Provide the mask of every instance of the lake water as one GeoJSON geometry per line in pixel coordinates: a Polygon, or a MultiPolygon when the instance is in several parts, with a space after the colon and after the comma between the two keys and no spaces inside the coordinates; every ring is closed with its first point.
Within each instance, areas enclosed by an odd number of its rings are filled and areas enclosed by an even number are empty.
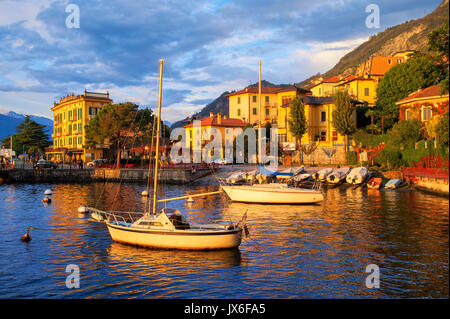
{"type": "MultiPolygon", "coordinates": [[[[180,209],[191,220],[201,222],[239,220],[247,210],[250,238],[244,240],[238,249],[206,252],[157,250],[132,247],[112,242],[104,224],[92,222],[77,213],[79,205],[85,205],[117,210],[142,210],[145,204],[140,195],[146,185],[99,183],[86,185],[72,184],[21,184],[0,186],[0,298],[413,298],[448,298],[449,228],[449,199],[410,190],[384,191],[341,188],[325,190],[325,200],[321,204],[300,206],[266,205],[253,205],[229,202],[223,194],[196,199],[192,205],[183,200],[170,202],[166,205],[180,209]],[[66,288],[66,266],[76,264],[80,270],[80,289],[66,288]],[[366,288],[366,266],[376,264],[380,270],[380,288],[366,288]],[[18,239],[26,232],[27,224],[39,229],[31,230],[32,241],[26,244],[18,239]],[[42,203],[45,189],[53,189],[52,203],[46,206],[42,203]]],[[[216,190],[218,186],[165,186],[165,196],[170,197],[216,190]]]]}

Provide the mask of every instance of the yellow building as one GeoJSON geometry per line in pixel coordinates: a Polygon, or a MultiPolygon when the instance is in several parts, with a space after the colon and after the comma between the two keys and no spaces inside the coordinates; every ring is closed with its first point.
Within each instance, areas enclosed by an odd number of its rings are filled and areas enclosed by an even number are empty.
{"type": "Polygon", "coordinates": [[[87,92],[85,89],[84,94],[76,96],[72,94],[59,99],[59,103],[55,102],[52,108],[54,121],[53,124],[53,145],[46,150],[47,159],[59,162],[66,162],[75,159],[77,160],[81,158],[85,163],[96,159],[103,158],[103,149],[86,149],[82,147],[85,140],[85,127],[89,122],[99,111],[103,107],[114,102],[109,97],[109,93],[103,93],[87,92]]]}
{"type": "MultiPolygon", "coordinates": [[[[247,124],[243,121],[239,119],[229,118],[223,116],[219,113],[215,115],[211,112],[209,117],[205,117],[198,120],[198,123],[193,122],[184,126],[186,133],[186,146],[190,148],[193,152],[202,151],[205,145],[211,141],[201,139],[206,135],[208,131],[213,134],[216,132],[220,132],[222,145],[221,156],[223,159],[225,156],[226,139],[229,134],[233,134],[229,130],[240,128],[244,129],[247,124]]],[[[214,154],[208,154],[211,156],[214,154]]]]}
{"type": "Polygon", "coordinates": [[[258,87],[247,87],[242,90],[237,91],[227,95],[229,102],[229,114],[230,118],[243,120],[242,121],[252,125],[259,124],[259,118],[261,113],[261,120],[263,124],[267,122],[275,123],[277,119],[277,92],[278,88],[261,87],[261,94],[262,101],[261,106],[261,110],[258,111],[259,102],[258,97],[258,87]]]}
{"type": "Polygon", "coordinates": [[[376,99],[376,90],[378,83],[378,79],[369,77],[367,75],[363,76],[360,76],[341,83],[341,84],[337,85],[337,88],[343,89],[347,90],[351,97],[357,100],[367,102],[368,106],[375,107],[376,99]]]}
{"type": "MultiPolygon", "coordinates": [[[[318,97],[306,95],[302,97],[305,109],[305,114],[308,125],[307,133],[302,136],[301,144],[308,144],[315,142],[317,146],[326,146],[343,145],[345,141],[344,136],[338,133],[332,124],[333,116],[333,112],[336,107],[332,97],[318,97]]],[[[290,100],[286,93],[283,102],[279,104],[278,119],[278,127],[279,141],[284,149],[289,149],[293,150],[295,146],[295,137],[290,131],[289,127],[290,111],[290,100]]],[[[354,125],[356,128],[356,109],[353,115],[354,125]]],[[[295,98],[294,93],[289,98],[295,98]]]]}

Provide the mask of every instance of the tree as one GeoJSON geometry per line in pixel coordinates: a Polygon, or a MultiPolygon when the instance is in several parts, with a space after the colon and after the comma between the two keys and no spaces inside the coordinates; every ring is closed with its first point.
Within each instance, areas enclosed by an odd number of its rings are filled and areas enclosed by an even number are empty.
{"type": "Polygon", "coordinates": [[[444,94],[449,92],[449,72],[448,68],[449,54],[449,20],[447,20],[441,27],[431,32],[428,36],[429,50],[437,53],[436,62],[438,66],[442,67],[444,72],[445,76],[441,82],[440,93],[444,94]]]}
{"type": "MultiPolygon", "coordinates": [[[[24,120],[16,128],[16,134],[13,134],[13,150],[18,154],[24,152],[30,154],[44,153],[46,147],[48,147],[51,143],[50,139],[46,131],[46,127],[34,121],[27,115],[24,120]]],[[[1,141],[3,145],[10,147],[11,136],[7,136],[6,138],[1,141]]]]}
{"type": "Polygon", "coordinates": [[[300,96],[296,96],[290,103],[290,117],[288,122],[289,124],[289,131],[294,135],[296,144],[296,149],[298,149],[297,156],[297,162],[300,162],[300,149],[302,148],[301,143],[301,139],[303,135],[307,132],[307,122],[304,109],[304,105],[302,100],[300,96]]]}
{"type": "Polygon", "coordinates": [[[435,131],[437,139],[441,144],[447,147],[449,146],[449,114],[447,111],[447,113],[443,115],[438,123],[435,128],[435,131]]]}
{"type": "Polygon", "coordinates": [[[338,90],[334,96],[334,101],[336,108],[333,112],[332,124],[338,133],[345,136],[345,155],[348,151],[348,136],[356,132],[356,127],[353,118],[355,110],[355,106],[352,101],[350,96],[346,90],[338,90]]]}
{"type": "Polygon", "coordinates": [[[443,71],[437,67],[430,58],[423,56],[419,56],[408,60],[407,62],[395,65],[388,71],[380,82],[377,88],[377,100],[376,107],[378,120],[384,121],[382,127],[387,128],[392,127],[394,123],[398,121],[399,109],[395,103],[420,88],[425,88],[439,82],[442,77],[443,71]]]}
{"type": "Polygon", "coordinates": [[[152,115],[150,110],[139,110],[137,105],[129,102],[105,106],[90,122],[86,127],[86,140],[85,147],[90,148],[94,148],[108,140],[112,148],[116,153],[116,164],[120,163],[121,148],[127,144],[130,140],[135,142],[137,138],[148,135],[151,131],[152,115]]]}

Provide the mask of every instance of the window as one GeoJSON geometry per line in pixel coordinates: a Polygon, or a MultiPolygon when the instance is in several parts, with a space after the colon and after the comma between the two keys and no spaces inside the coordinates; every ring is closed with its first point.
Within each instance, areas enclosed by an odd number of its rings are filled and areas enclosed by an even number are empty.
{"type": "Polygon", "coordinates": [[[78,144],[81,145],[82,145],[82,137],[78,137],[78,144]]]}
{"type": "Polygon", "coordinates": [[[269,108],[266,108],[265,111],[266,116],[269,116],[270,115],[270,111],[269,108]]]}
{"type": "Polygon", "coordinates": [[[364,90],[365,96],[369,96],[369,88],[365,88],[364,90]]]}
{"type": "Polygon", "coordinates": [[[408,109],[406,109],[405,112],[405,120],[409,120],[411,117],[411,111],[408,109]]]}
{"type": "Polygon", "coordinates": [[[237,104],[241,104],[241,98],[239,97],[237,97],[237,104]]]}
{"type": "Polygon", "coordinates": [[[241,115],[241,111],[239,108],[237,111],[237,115],[240,116],[241,115]]]}
{"type": "Polygon", "coordinates": [[[319,88],[319,96],[321,96],[321,88],[319,88]]]}
{"type": "Polygon", "coordinates": [[[430,120],[432,116],[432,112],[430,107],[423,107],[422,110],[422,121],[426,121],[430,120]]]}
{"type": "Polygon", "coordinates": [[[287,141],[287,137],[286,134],[280,134],[278,135],[279,139],[279,143],[285,143],[287,141]]]}
{"type": "Polygon", "coordinates": [[[320,141],[326,141],[327,133],[326,131],[321,131],[320,134],[320,141]]]}
{"type": "Polygon", "coordinates": [[[257,96],[255,95],[252,97],[253,101],[253,102],[257,102],[257,96]]]}
{"type": "Polygon", "coordinates": [[[326,111],[321,111],[321,122],[326,122],[326,111]]]}
{"type": "Polygon", "coordinates": [[[397,63],[400,63],[398,64],[402,63],[402,60],[401,59],[397,59],[397,63]]]}
{"type": "Polygon", "coordinates": [[[269,100],[269,96],[265,96],[265,102],[268,103],[269,103],[270,99],[269,100]]]}
{"type": "Polygon", "coordinates": [[[332,131],[332,141],[338,141],[338,135],[337,131],[332,131]]]}
{"type": "Polygon", "coordinates": [[[256,115],[257,113],[257,108],[253,108],[253,115],[256,115]]]}
{"type": "Polygon", "coordinates": [[[392,60],[390,59],[388,59],[388,64],[391,65],[392,64],[392,60]]]}

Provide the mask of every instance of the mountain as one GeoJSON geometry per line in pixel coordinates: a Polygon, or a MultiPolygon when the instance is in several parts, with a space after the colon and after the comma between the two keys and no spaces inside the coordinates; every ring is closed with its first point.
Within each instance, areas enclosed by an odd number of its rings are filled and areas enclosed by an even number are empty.
{"type": "MultiPolygon", "coordinates": [[[[229,107],[228,98],[225,96],[235,91],[229,92],[227,91],[222,93],[219,97],[207,105],[199,112],[193,115],[192,117],[198,116],[203,117],[209,116],[211,111],[214,114],[221,113],[222,115],[229,116],[229,107]]],[[[281,88],[289,85],[285,84],[276,85],[267,81],[263,80],[261,82],[261,87],[276,87],[281,88]]],[[[179,121],[172,124],[171,129],[178,128],[176,127],[181,127],[187,123],[184,122],[190,118],[189,117],[179,121]]],[[[255,83],[248,86],[258,86],[258,83],[255,83]]]]}
{"type": "MultiPolygon", "coordinates": [[[[25,119],[25,115],[16,113],[16,112],[11,111],[5,114],[0,113],[0,139],[3,139],[9,135],[16,133],[16,127],[25,119]]],[[[41,116],[30,115],[30,118],[34,121],[40,124],[45,126],[47,130],[47,134],[51,137],[53,129],[53,122],[51,119],[41,116]]]]}
{"type": "MultiPolygon", "coordinates": [[[[353,74],[357,66],[366,61],[373,55],[378,55],[387,56],[399,51],[410,50],[415,50],[423,53],[428,52],[428,34],[435,29],[439,28],[449,17],[449,0],[444,0],[433,12],[419,19],[407,21],[399,25],[387,28],[386,30],[370,37],[369,40],[363,43],[355,49],[342,57],[334,67],[325,73],[320,75],[321,77],[326,78],[342,74],[346,75],[353,74]]],[[[297,84],[298,85],[307,88],[311,85],[311,80],[318,77],[319,75],[315,75],[297,84]]]]}

